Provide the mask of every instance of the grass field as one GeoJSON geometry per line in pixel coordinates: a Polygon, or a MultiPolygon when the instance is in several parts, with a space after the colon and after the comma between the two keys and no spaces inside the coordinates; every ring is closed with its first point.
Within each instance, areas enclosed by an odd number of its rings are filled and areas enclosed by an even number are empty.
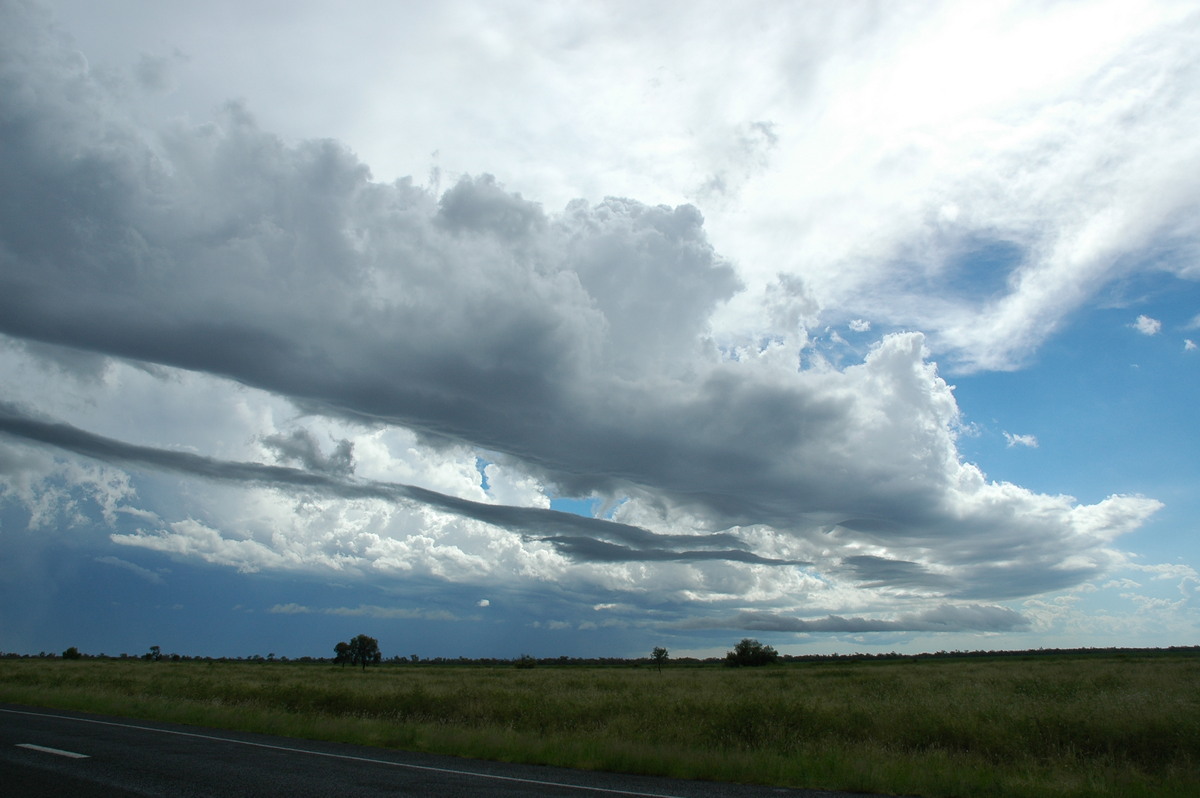
{"type": "Polygon", "coordinates": [[[1200,795],[1200,656],[1159,653],[854,662],[791,663],[762,668],[686,667],[541,667],[537,668],[387,665],[362,671],[325,664],[114,660],[0,659],[0,700],[311,738],[505,760],[691,778],[927,796],[1120,796],[1126,798],[1200,795]]]}

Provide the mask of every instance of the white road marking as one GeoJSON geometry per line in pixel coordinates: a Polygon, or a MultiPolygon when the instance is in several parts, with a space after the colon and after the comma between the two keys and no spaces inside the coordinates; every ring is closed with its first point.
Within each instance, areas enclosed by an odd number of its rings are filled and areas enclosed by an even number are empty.
{"type": "MultiPolygon", "coordinates": [[[[0,712],[73,721],[196,738],[288,752],[397,767],[414,770],[551,787],[556,787],[604,794],[630,796],[634,798],[685,798],[682,796],[642,792],[523,778],[399,762],[280,746],[202,734],[90,719],[0,708],[0,712]]],[[[26,744],[22,746],[79,758],[87,758],[86,755],[70,753],[26,744]]]]}
{"type": "Polygon", "coordinates": [[[27,744],[17,744],[16,747],[19,747],[70,758],[79,759],[90,758],[89,755],[33,744],[25,743],[27,744]]]}

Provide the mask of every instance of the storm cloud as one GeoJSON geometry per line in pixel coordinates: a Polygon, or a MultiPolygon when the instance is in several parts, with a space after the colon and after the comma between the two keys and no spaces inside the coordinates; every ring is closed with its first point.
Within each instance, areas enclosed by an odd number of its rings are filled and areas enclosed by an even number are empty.
{"type": "Polygon", "coordinates": [[[1006,607],[979,605],[942,605],[923,612],[903,614],[895,618],[844,617],[833,615],[816,619],[806,619],[766,613],[742,613],[736,616],[724,618],[710,618],[700,621],[679,624],[681,628],[693,629],[708,628],[740,629],[765,632],[830,633],[904,632],[938,632],[961,631],[1003,632],[1028,627],[1031,623],[1020,614],[1006,607]]]}
{"type": "MultiPolygon", "coordinates": [[[[867,307],[893,283],[866,285],[850,256],[830,261],[863,298],[842,303],[844,333],[871,337],[851,359],[824,358],[814,349],[822,303],[834,295],[823,271],[808,279],[721,254],[699,207],[613,196],[547,208],[484,171],[448,179],[379,181],[347,144],[331,139],[295,139],[267,130],[249,102],[229,101],[202,118],[145,119],[136,92],[170,91],[172,61],[145,55],[125,83],[93,65],[36,5],[12,1],[0,14],[0,332],[11,355],[96,383],[133,370],[165,393],[186,374],[228,397],[241,390],[250,398],[197,406],[189,425],[228,424],[240,437],[225,450],[187,451],[166,432],[137,441],[71,420],[87,414],[86,401],[35,412],[17,384],[0,393],[0,429],[9,444],[62,458],[76,455],[144,474],[167,472],[239,488],[322,497],[321,522],[286,524],[222,506],[164,516],[114,541],[240,567],[336,567],[345,562],[386,562],[394,572],[421,563],[441,579],[576,580],[592,590],[651,592],[772,611],[712,609],[679,629],[733,628],[785,632],[1006,632],[1028,626],[1019,612],[990,604],[1078,586],[1122,560],[1112,541],[1138,528],[1162,506],[1156,499],[1126,493],[1086,502],[993,479],[960,454],[961,437],[973,433],[930,351],[935,342],[971,365],[1009,366],[1036,336],[1026,330],[980,344],[962,306],[937,306],[938,334],[928,338],[892,304],[867,307]],[[600,518],[550,508],[552,497],[595,499],[600,518]],[[886,601],[917,608],[870,618],[858,613],[886,601]],[[239,536],[250,515],[268,531],[239,536]],[[739,321],[749,304],[755,308],[753,329],[739,321]]],[[[739,128],[739,159],[759,170],[783,147],[784,128],[756,120],[739,128]]],[[[930,227],[930,274],[910,276],[900,294],[936,276],[969,234],[930,227]]],[[[1048,244],[972,238],[1004,264],[1001,283],[1048,244]]],[[[732,166],[708,180],[713,197],[736,194],[739,173],[732,166]]],[[[988,330],[1009,330],[1004,300],[987,306],[988,330]]],[[[17,478],[51,467],[3,453],[17,478]]],[[[1032,266],[1028,278],[1010,277],[1018,300],[1045,274],[1032,266]]],[[[958,209],[937,210],[953,228],[958,209]]]]}

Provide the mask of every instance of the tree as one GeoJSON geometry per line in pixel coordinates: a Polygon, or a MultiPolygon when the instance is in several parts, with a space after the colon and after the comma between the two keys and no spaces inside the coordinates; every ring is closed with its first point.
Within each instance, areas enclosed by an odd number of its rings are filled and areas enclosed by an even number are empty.
{"type": "Polygon", "coordinates": [[[151,645],[148,653],[144,654],[142,658],[149,661],[157,662],[161,660],[161,650],[159,645],[151,645]]]}
{"type": "Polygon", "coordinates": [[[360,634],[349,641],[349,656],[352,664],[361,664],[364,672],[368,664],[377,664],[381,661],[382,657],[377,640],[364,634],[360,634]]]}
{"type": "Polygon", "coordinates": [[[350,644],[343,641],[336,644],[334,648],[335,652],[334,664],[340,664],[344,667],[346,663],[351,662],[350,648],[350,644]]]}
{"type": "Polygon", "coordinates": [[[760,666],[775,662],[778,658],[778,653],[772,646],[765,646],[755,639],[745,638],[736,645],[733,651],[727,653],[725,664],[731,666],[760,666]]]}
{"type": "Polygon", "coordinates": [[[668,650],[663,647],[655,647],[652,652],[652,658],[660,672],[661,672],[663,664],[668,660],[668,650]]]}
{"type": "Polygon", "coordinates": [[[62,659],[75,660],[79,659],[83,656],[76,647],[72,646],[65,650],[62,654],[62,659]]]}

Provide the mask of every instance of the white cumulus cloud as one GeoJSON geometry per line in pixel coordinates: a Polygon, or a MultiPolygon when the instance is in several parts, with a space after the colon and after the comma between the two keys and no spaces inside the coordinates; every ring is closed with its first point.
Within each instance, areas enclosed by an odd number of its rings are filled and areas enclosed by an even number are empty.
{"type": "Polygon", "coordinates": [[[1143,335],[1152,336],[1157,334],[1161,331],[1162,325],[1162,321],[1143,315],[1139,315],[1133,324],[1133,328],[1143,335]]]}
{"type": "Polygon", "coordinates": [[[1020,446],[1031,448],[1038,448],[1039,443],[1036,436],[1028,434],[1012,434],[1005,431],[1003,434],[1007,442],[1008,447],[1020,446]]]}

